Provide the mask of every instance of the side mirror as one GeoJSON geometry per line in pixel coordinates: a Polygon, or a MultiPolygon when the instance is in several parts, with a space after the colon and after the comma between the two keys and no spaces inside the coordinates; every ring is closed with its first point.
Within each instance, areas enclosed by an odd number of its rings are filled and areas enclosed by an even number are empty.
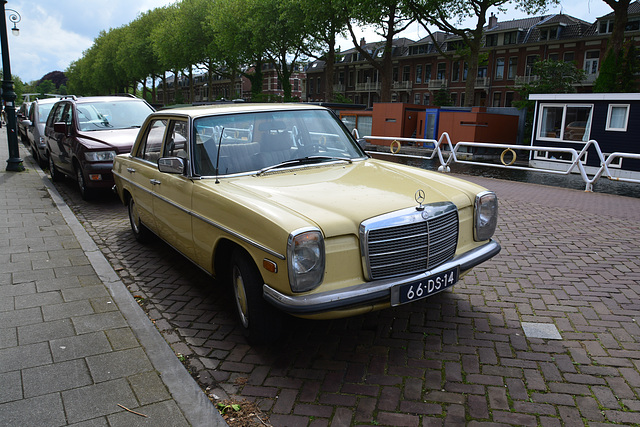
{"type": "Polygon", "coordinates": [[[158,168],[160,172],[175,174],[184,174],[186,167],[186,163],[185,159],[178,157],[163,157],[158,160],[158,168]]]}
{"type": "Polygon", "coordinates": [[[23,124],[28,127],[33,125],[31,121],[27,119],[26,119],[22,121],[23,124]]]}
{"type": "Polygon", "coordinates": [[[68,127],[66,123],[64,122],[55,122],[53,128],[54,126],[54,131],[57,133],[64,133],[66,136],[68,133],[68,127]]]}

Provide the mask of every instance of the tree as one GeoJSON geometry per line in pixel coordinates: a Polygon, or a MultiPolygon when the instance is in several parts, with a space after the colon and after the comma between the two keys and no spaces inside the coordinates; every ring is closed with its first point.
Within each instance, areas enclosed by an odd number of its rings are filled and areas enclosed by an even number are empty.
{"type": "Polygon", "coordinates": [[[598,77],[594,83],[593,92],[604,93],[631,93],[637,91],[637,86],[635,74],[638,70],[639,66],[638,53],[633,41],[629,40],[623,45],[622,49],[617,52],[610,50],[601,65],[598,77]]]}
{"type": "Polygon", "coordinates": [[[282,87],[285,102],[292,101],[292,88],[290,77],[298,67],[298,60],[303,51],[310,51],[305,26],[305,21],[301,18],[304,12],[298,0],[248,0],[251,4],[250,8],[251,14],[248,23],[253,30],[255,37],[261,37],[264,41],[264,54],[266,58],[275,68],[282,87]]]}
{"type": "Polygon", "coordinates": [[[623,49],[625,28],[628,20],[628,11],[631,0],[602,0],[614,10],[614,19],[613,26],[605,54],[605,59],[613,51],[616,55],[623,49]]]}
{"type": "Polygon", "coordinates": [[[260,101],[263,85],[262,65],[264,61],[266,41],[262,35],[256,32],[252,24],[254,18],[253,1],[249,0],[217,0],[209,5],[207,23],[211,28],[214,34],[212,51],[215,51],[214,57],[215,63],[222,70],[235,68],[251,82],[252,101],[260,101]]]}
{"type": "Polygon", "coordinates": [[[406,0],[412,14],[431,36],[435,39],[429,27],[430,25],[435,26],[441,30],[459,37],[464,48],[463,54],[468,63],[468,75],[465,88],[465,106],[472,106],[474,102],[474,92],[478,69],[484,29],[487,19],[487,11],[493,7],[503,10],[508,5],[513,5],[529,14],[536,14],[545,10],[549,4],[558,4],[560,0],[406,0]],[[471,28],[460,26],[465,19],[476,19],[475,26],[471,28]]]}
{"type": "Polygon", "coordinates": [[[55,84],[50,80],[44,80],[36,87],[36,91],[41,95],[55,93],[56,89],[55,84]]]}
{"type": "Polygon", "coordinates": [[[518,92],[520,100],[514,101],[513,105],[520,109],[526,109],[527,113],[525,124],[525,135],[530,135],[533,121],[533,117],[535,102],[528,99],[530,94],[539,93],[572,93],[576,92],[576,86],[580,84],[585,78],[585,70],[576,67],[574,62],[569,62],[549,60],[536,61],[533,65],[533,74],[538,76],[538,80],[523,85],[518,92]]]}
{"type": "Polygon", "coordinates": [[[416,20],[406,14],[402,2],[395,0],[367,0],[361,1],[353,0],[348,3],[348,13],[354,20],[362,25],[372,25],[377,35],[384,39],[384,45],[375,52],[366,50],[360,43],[355,34],[352,21],[348,21],[348,30],[355,48],[379,73],[381,80],[380,98],[382,102],[390,102],[393,79],[393,64],[394,38],[416,20]]]}
{"type": "MultiPolygon", "coordinates": [[[[325,99],[328,101],[336,101],[333,90],[334,76],[334,67],[336,56],[336,39],[338,35],[344,35],[349,21],[349,17],[346,7],[346,1],[342,0],[302,0],[302,8],[309,39],[311,51],[305,52],[306,56],[325,61],[325,99]]],[[[345,97],[341,95],[341,100],[345,97]]]]}

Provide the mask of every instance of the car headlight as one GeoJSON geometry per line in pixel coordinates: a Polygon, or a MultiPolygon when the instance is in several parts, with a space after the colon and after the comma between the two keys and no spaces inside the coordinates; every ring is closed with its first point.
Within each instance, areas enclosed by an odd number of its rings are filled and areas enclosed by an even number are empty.
{"type": "Polygon", "coordinates": [[[474,210],[474,240],[478,241],[482,241],[490,239],[494,233],[496,228],[498,216],[498,199],[494,192],[485,191],[476,195],[474,210]]]}
{"type": "Polygon", "coordinates": [[[324,242],[322,234],[318,229],[307,230],[298,230],[289,236],[287,249],[288,259],[288,268],[290,285],[293,292],[303,292],[311,290],[317,287],[323,280],[325,265],[325,255],[324,242]]]}
{"type": "Polygon", "coordinates": [[[98,151],[94,152],[86,152],[85,155],[86,160],[92,162],[113,161],[116,155],[116,151],[98,151]]]}

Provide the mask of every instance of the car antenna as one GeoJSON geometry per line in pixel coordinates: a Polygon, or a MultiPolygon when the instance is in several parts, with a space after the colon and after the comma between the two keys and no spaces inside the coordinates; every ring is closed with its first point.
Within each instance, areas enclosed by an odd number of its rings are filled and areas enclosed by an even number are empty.
{"type": "Polygon", "coordinates": [[[221,183],[220,182],[218,178],[219,170],[219,164],[220,150],[222,139],[222,137],[224,132],[224,128],[223,126],[220,135],[218,146],[216,162],[216,179],[215,183],[217,184],[221,183]]]}

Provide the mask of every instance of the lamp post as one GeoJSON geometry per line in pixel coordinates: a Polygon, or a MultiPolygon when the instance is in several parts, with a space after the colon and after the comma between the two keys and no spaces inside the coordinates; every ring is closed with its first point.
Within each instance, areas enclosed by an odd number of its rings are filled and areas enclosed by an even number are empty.
{"type": "Polygon", "coordinates": [[[6,0],[1,0],[3,9],[0,15],[0,47],[2,51],[3,83],[2,81],[2,98],[5,103],[6,124],[7,130],[9,154],[6,171],[25,171],[23,161],[19,155],[19,149],[16,128],[17,124],[15,110],[15,103],[16,95],[10,67],[10,61],[8,45],[6,16],[4,11],[10,11],[9,20],[13,23],[13,27],[12,31],[14,35],[18,34],[17,22],[20,22],[21,18],[18,12],[12,9],[5,8],[6,0]]]}

